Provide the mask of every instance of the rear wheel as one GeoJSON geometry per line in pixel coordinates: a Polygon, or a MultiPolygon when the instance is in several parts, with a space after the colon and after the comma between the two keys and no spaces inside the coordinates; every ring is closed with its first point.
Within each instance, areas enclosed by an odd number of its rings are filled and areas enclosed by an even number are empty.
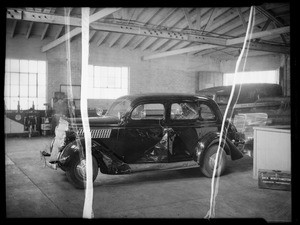
{"type": "MultiPolygon", "coordinates": [[[[203,162],[201,168],[202,173],[207,177],[212,177],[213,175],[214,167],[216,160],[218,145],[211,145],[204,156],[203,162]]],[[[226,154],[223,148],[221,147],[220,147],[218,164],[216,170],[216,176],[221,176],[224,172],[226,167],[226,163],[227,159],[226,154]]]]}
{"type": "MultiPolygon", "coordinates": [[[[66,175],[69,181],[77,188],[83,189],[86,185],[86,159],[84,158],[79,157],[79,155],[78,154],[70,163],[70,167],[66,171],[66,175]]],[[[93,183],[96,178],[98,174],[98,166],[96,158],[93,156],[92,155],[93,169],[92,167],[93,175],[93,183]]]]}

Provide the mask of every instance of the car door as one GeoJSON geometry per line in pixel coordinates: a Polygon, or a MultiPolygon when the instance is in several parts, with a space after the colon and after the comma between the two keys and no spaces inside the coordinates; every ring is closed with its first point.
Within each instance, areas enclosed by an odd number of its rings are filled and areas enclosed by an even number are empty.
{"type": "Polygon", "coordinates": [[[175,101],[171,103],[170,108],[170,119],[168,125],[174,130],[175,134],[172,145],[173,145],[172,151],[170,153],[170,157],[171,161],[179,161],[188,159],[193,158],[195,152],[195,148],[197,144],[199,139],[209,132],[215,132],[219,129],[216,122],[217,118],[211,106],[207,103],[203,101],[199,100],[187,100],[185,101],[175,101]]]}
{"type": "Polygon", "coordinates": [[[164,133],[165,113],[166,112],[164,104],[156,102],[141,102],[133,107],[127,119],[125,126],[119,130],[118,141],[118,148],[123,148],[123,155],[124,161],[128,163],[145,162],[163,162],[167,161],[167,150],[162,147],[165,143],[161,143],[163,142],[164,133]]]}

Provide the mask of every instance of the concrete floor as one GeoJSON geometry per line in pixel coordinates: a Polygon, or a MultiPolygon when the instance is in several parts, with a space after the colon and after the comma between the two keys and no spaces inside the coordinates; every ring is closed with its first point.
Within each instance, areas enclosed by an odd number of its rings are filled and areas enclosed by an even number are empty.
{"type": "MultiPolygon", "coordinates": [[[[183,170],[161,171],[155,171],[124,175],[106,175],[99,173],[94,185],[94,198],[93,207],[95,218],[204,218],[209,208],[211,185],[211,179],[204,177],[197,167],[183,170]]],[[[84,198],[84,190],[75,189],[68,181],[63,170],[55,170],[45,167],[38,151],[49,148],[51,137],[33,137],[31,138],[5,138],[6,192],[6,212],[7,218],[39,218],[44,217],[59,218],[82,217],[84,198]]],[[[215,208],[216,218],[262,218],[269,222],[284,222],[291,221],[291,192],[258,188],[258,181],[252,178],[252,158],[247,156],[237,161],[229,161],[227,172],[221,177],[215,208]]]]}

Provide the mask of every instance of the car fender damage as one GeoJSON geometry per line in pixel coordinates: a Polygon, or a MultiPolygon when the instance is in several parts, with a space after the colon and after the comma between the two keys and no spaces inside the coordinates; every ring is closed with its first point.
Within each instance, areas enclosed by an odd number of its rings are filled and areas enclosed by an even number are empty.
{"type": "MultiPolygon", "coordinates": [[[[92,155],[95,155],[101,172],[105,174],[126,174],[131,172],[129,165],[125,163],[121,160],[116,157],[113,152],[107,149],[94,141],[92,141],[92,155]]],[[[82,137],[80,140],[76,140],[70,143],[65,147],[60,156],[60,160],[61,159],[67,158],[67,160],[60,164],[63,166],[68,166],[69,163],[76,154],[74,153],[80,154],[80,150],[81,152],[83,147],[80,146],[85,146],[84,144],[84,140],[82,137]]]]}

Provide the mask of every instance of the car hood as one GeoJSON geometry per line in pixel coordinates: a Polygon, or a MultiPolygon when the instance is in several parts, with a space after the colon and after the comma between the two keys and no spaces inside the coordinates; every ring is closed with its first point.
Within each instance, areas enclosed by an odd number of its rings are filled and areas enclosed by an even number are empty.
{"type": "MultiPolygon", "coordinates": [[[[120,121],[117,117],[109,116],[105,116],[101,117],[89,117],[89,121],[90,127],[97,126],[102,126],[117,125],[120,121]]],[[[72,125],[82,126],[82,118],[74,118],[70,121],[72,125]]]]}

